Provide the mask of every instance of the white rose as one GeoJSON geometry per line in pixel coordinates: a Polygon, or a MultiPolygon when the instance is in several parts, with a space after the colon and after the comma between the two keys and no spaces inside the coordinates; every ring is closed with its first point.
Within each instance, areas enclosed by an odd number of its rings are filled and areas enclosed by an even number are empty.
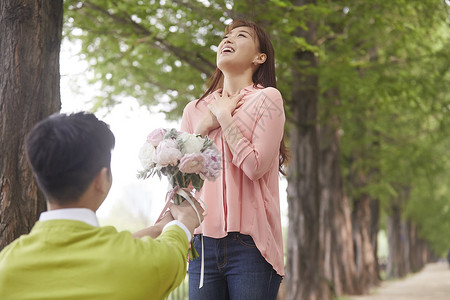
{"type": "Polygon", "coordinates": [[[204,139],[200,137],[197,137],[191,134],[184,132],[180,134],[178,138],[182,141],[183,147],[182,146],[183,152],[183,154],[186,154],[199,153],[202,148],[204,143],[204,139]]]}
{"type": "Polygon", "coordinates": [[[153,160],[155,152],[155,147],[151,144],[147,142],[145,142],[143,146],[141,148],[139,154],[139,159],[144,169],[147,169],[152,167],[153,165],[153,160]]]}

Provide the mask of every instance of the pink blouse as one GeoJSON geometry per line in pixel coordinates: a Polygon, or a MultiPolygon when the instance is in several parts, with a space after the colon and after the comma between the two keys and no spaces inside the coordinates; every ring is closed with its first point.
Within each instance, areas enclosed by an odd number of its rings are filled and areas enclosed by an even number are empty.
{"type": "MultiPolygon", "coordinates": [[[[203,187],[197,196],[201,198],[208,205],[208,213],[202,224],[196,231],[209,237],[220,238],[226,236],[228,232],[238,232],[252,236],[259,251],[279,275],[284,276],[284,262],[279,193],[279,149],[284,129],[285,117],[282,96],[276,88],[264,88],[260,85],[256,88],[251,85],[241,91],[244,103],[234,115],[233,119],[244,137],[238,142],[233,156],[225,139],[225,135],[233,135],[233,131],[216,129],[209,133],[209,137],[215,142],[222,154],[223,168],[220,176],[215,182],[205,181],[203,187]]],[[[210,95],[203,99],[190,102],[184,109],[181,126],[182,131],[193,133],[196,124],[207,110],[207,104],[214,100],[214,96],[210,95]]]]}

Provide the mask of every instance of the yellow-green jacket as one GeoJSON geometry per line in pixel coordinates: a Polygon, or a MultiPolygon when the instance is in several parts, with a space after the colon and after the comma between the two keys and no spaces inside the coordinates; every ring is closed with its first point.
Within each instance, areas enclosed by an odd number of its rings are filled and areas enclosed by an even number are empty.
{"type": "Polygon", "coordinates": [[[80,221],[68,220],[48,220],[50,221],[37,222],[29,234],[22,236],[0,251],[0,300],[17,299],[49,300],[54,299],[106,299],[110,300],[119,299],[163,299],[182,282],[186,274],[187,254],[189,244],[185,232],[179,226],[169,226],[157,239],[147,237],[135,240],[129,232],[117,232],[114,227],[95,227],[80,221]]]}

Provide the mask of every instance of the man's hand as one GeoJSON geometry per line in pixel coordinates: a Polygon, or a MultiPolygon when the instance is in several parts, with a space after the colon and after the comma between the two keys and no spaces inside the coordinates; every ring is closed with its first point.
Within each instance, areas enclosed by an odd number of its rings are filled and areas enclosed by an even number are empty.
{"type": "MultiPolygon", "coordinates": [[[[183,223],[193,235],[195,228],[201,225],[200,224],[198,217],[195,211],[191,205],[187,201],[183,201],[180,205],[170,204],[170,211],[174,219],[179,221],[183,223]]],[[[193,202],[199,214],[201,222],[204,218],[203,213],[204,211],[199,202],[194,199],[193,198],[193,202]]]]}
{"type": "Polygon", "coordinates": [[[170,211],[167,211],[163,217],[159,222],[154,225],[136,232],[132,234],[134,238],[141,238],[145,236],[150,236],[151,238],[155,238],[159,236],[161,234],[162,230],[166,224],[174,220],[174,219],[170,211]]]}

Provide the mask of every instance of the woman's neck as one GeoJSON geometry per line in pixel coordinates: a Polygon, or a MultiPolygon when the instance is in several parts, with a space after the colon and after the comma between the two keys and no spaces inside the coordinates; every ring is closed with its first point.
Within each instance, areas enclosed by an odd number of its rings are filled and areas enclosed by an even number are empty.
{"type": "Polygon", "coordinates": [[[252,73],[248,73],[247,72],[240,74],[236,74],[230,75],[224,74],[223,93],[228,93],[229,95],[233,95],[237,94],[244,88],[252,84],[253,84],[252,77],[252,73]]]}

